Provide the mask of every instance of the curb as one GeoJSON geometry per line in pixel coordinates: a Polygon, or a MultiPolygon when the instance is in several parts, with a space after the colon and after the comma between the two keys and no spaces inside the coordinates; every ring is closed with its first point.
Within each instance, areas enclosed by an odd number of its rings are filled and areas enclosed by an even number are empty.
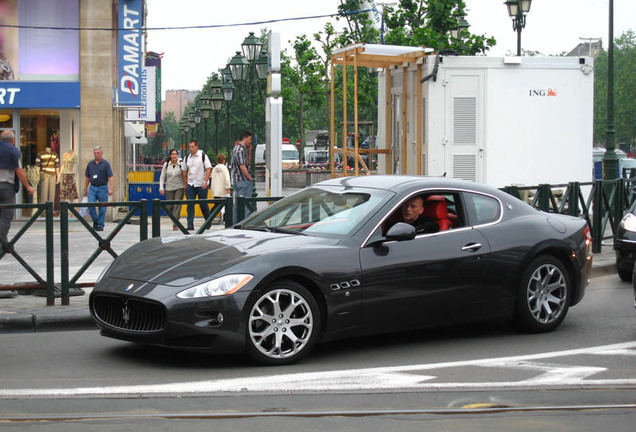
{"type": "Polygon", "coordinates": [[[37,313],[0,316],[0,333],[20,333],[35,332],[58,331],[69,331],[87,329],[98,329],[88,310],[85,311],[74,311],[62,314],[45,314],[37,313]]]}
{"type": "Polygon", "coordinates": [[[616,266],[613,262],[612,264],[603,265],[594,267],[592,267],[589,277],[590,279],[593,278],[611,275],[617,275],[616,266]]]}

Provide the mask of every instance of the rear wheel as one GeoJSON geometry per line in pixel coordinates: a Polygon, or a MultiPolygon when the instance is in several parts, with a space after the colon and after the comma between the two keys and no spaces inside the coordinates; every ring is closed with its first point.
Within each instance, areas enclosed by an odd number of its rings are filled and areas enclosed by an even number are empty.
{"type": "Polygon", "coordinates": [[[565,317],[569,308],[571,287],[569,275],[561,262],[550,256],[540,256],[531,262],[521,281],[517,302],[516,318],[519,326],[526,331],[536,333],[550,331],[558,327],[565,317]]]}
{"type": "Polygon", "coordinates": [[[247,335],[247,354],[259,363],[269,365],[280,365],[294,363],[309,353],[317,341],[320,330],[320,317],[318,305],[309,291],[301,285],[292,281],[285,280],[276,282],[260,294],[251,308],[248,318],[247,335]]]}

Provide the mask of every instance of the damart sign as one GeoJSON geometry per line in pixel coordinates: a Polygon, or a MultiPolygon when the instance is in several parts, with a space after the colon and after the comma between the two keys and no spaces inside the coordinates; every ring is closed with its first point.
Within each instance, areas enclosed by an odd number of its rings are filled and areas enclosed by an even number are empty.
{"type": "Polygon", "coordinates": [[[147,66],[141,68],[140,90],[141,98],[140,105],[144,108],[136,110],[130,110],[126,112],[126,121],[137,121],[156,122],[156,67],[147,66]]]}
{"type": "Polygon", "coordinates": [[[137,106],[141,106],[141,98],[142,48],[141,34],[142,20],[142,0],[125,0],[119,2],[118,28],[118,70],[117,103],[120,105],[137,106]]]}
{"type": "Polygon", "coordinates": [[[80,86],[79,82],[56,82],[12,81],[0,81],[0,108],[79,108],[80,104],[80,86]]]}

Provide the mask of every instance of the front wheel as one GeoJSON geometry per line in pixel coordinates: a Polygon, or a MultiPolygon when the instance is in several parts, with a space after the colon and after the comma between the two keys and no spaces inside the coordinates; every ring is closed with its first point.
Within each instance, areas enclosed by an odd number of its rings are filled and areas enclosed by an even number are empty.
{"type": "Polygon", "coordinates": [[[281,365],[294,363],[309,353],[317,341],[320,331],[320,315],[318,305],[309,291],[301,285],[291,281],[286,280],[276,282],[259,294],[249,313],[247,329],[247,352],[250,357],[260,364],[273,365],[281,365]]]}
{"type": "Polygon", "coordinates": [[[569,275],[561,262],[551,256],[541,256],[532,261],[525,272],[520,285],[517,300],[516,320],[521,329],[533,333],[537,333],[550,331],[558,327],[565,317],[569,308],[571,287],[569,275]]]}

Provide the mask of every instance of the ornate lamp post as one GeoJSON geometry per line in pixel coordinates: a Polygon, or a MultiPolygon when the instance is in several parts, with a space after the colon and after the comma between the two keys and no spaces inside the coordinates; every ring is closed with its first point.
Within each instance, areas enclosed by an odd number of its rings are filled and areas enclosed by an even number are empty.
{"type": "Polygon", "coordinates": [[[230,121],[230,113],[231,103],[233,98],[234,86],[232,82],[232,75],[229,66],[223,70],[223,96],[226,103],[227,125],[226,123],[227,128],[226,129],[227,137],[226,144],[228,147],[228,159],[231,154],[232,147],[231,144],[230,121]]]}
{"type": "Polygon", "coordinates": [[[530,9],[532,0],[507,0],[504,4],[507,6],[509,15],[513,22],[513,30],[517,32],[517,56],[521,56],[521,33],[526,23],[526,16],[530,9]]]}
{"type": "MultiPolygon", "coordinates": [[[[227,66],[231,69],[232,80],[239,82],[246,82],[248,88],[250,99],[250,129],[254,134],[254,119],[256,88],[257,83],[259,79],[266,79],[267,75],[267,54],[262,52],[263,44],[251,31],[242,43],[243,57],[238,51],[227,66]]],[[[251,170],[253,173],[254,167],[255,152],[251,153],[250,160],[251,170]]]]}
{"type": "Polygon", "coordinates": [[[199,94],[197,105],[200,110],[204,126],[204,153],[208,154],[207,153],[207,120],[210,116],[210,112],[213,108],[212,109],[211,97],[207,92],[203,92],[199,94]]]}
{"type": "Polygon", "coordinates": [[[613,20],[613,0],[609,0],[609,24],[608,47],[608,77],[607,116],[606,139],[606,150],[603,157],[603,162],[604,180],[617,179],[618,157],[615,151],[616,147],[615,138],[614,113],[614,55],[613,20]]]}
{"type": "Polygon", "coordinates": [[[451,36],[454,39],[459,39],[461,35],[463,30],[468,28],[469,27],[469,23],[463,18],[465,17],[459,17],[456,28],[450,30],[451,36]]]}
{"type": "Polygon", "coordinates": [[[215,79],[210,83],[211,93],[211,107],[214,112],[215,118],[215,143],[214,145],[215,153],[219,151],[218,125],[219,119],[219,113],[223,106],[224,99],[222,94],[223,90],[223,83],[220,79],[215,79]]]}

